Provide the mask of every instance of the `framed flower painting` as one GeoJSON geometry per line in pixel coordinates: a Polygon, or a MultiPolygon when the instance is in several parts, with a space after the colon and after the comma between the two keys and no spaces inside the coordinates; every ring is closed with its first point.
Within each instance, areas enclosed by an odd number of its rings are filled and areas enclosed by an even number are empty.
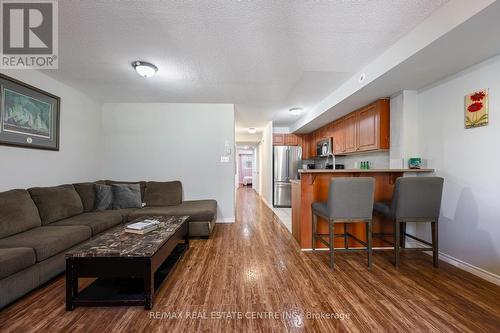
{"type": "Polygon", "coordinates": [[[479,127],[487,125],[489,120],[488,97],[488,89],[485,89],[477,91],[465,96],[465,129],[479,127]]]}

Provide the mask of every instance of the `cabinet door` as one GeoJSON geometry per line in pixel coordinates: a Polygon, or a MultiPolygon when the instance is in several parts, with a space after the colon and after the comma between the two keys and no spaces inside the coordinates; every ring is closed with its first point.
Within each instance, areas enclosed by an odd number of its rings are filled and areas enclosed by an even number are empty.
{"type": "Polygon", "coordinates": [[[379,148],[379,119],[376,104],[368,107],[357,112],[357,151],[364,151],[375,150],[379,148]]]}
{"type": "Polygon", "coordinates": [[[310,134],[309,158],[312,158],[316,156],[316,151],[317,137],[317,133],[316,131],[310,134]]]}
{"type": "Polygon", "coordinates": [[[344,131],[344,138],[345,152],[347,153],[351,152],[355,152],[357,147],[356,144],[356,115],[355,113],[351,113],[344,118],[342,122],[343,122],[344,126],[343,125],[344,131]]]}
{"type": "Polygon", "coordinates": [[[285,135],[283,134],[273,134],[273,146],[281,146],[285,145],[285,135]]]}
{"type": "Polygon", "coordinates": [[[297,146],[298,144],[298,137],[294,134],[286,134],[285,137],[285,145],[290,146],[297,146]]]}
{"type": "Polygon", "coordinates": [[[333,139],[334,151],[335,154],[340,154],[345,153],[345,145],[344,141],[345,134],[342,121],[338,121],[334,123],[332,135],[333,139]]]}

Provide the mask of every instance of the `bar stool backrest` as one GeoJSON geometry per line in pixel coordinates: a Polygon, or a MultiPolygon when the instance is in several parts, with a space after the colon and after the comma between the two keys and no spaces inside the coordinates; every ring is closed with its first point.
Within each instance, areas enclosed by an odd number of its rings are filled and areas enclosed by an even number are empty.
{"type": "Polygon", "coordinates": [[[375,179],[370,177],[360,177],[356,178],[334,178],[330,181],[327,208],[330,219],[371,220],[373,208],[374,196],[375,179]]]}
{"type": "Polygon", "coordinates": [[[396,219],[402,220],[424,221],[437,221],[439,217],[441,204],[444,179],[440,177],[401,177],[396,180],[394,192],[391,205],[391,209],[396,219]]]}

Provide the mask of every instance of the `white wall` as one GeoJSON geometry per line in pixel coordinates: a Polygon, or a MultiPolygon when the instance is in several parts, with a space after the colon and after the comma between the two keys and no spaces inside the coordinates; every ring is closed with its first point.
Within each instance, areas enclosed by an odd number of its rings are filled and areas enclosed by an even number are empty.
{"type": "Polygon", "coordinates": [[[234,106],[226,104],[178,104],[156,103],[112,103],[103,105],[103,165],[101,177],[119,180],[179,180],[183,183],[184,200],[207,199],[216,199],[218,203],[218,222],[234,222],[235,214],[235,171],[234,106]],[[221,157],[226,155],[226,148],[231,148],[230,163],[221,163],[221,157]]]}
{"type": "Polygon", "coordinates": [[[10,147],[0,145],[0,191],[16,188],[27,188],[35,186],[49,186],[82,181],[96,181],[99,175],[100,148],[100,127],[101,123],[100,112],[100,104],[78,91],[54,79],[39,71],[31,70],[3,70],[2,73],[46,91],[61,97],[60,142],[60,151],[51,151],[10,147]]]}
{"type": "Polygon", "coordinates": [[[272,135],[273,131],[272,122],[270,122],[264,127],[262,135],[262,139],[259,145],[259,158],[258,156],[259,164],[259,193],[268,205],[272,205],[272,193],[273,189],[272,178],[273,158],[272,145],[272,135]]]}
{"type": "MultiPolygon", "coordinates": [[[[500,276],[500,150],[498,146],[500,139],[500,81],[498,76],[500,72],[500,56],[461,72],[418,93],[418,111],[419,133],[416,146],[420,156],[428,160],[428,166],[436,169],[436,174],[445,178],[444,190],[439,231],[440,251],[447,255],[500,276]],[[484,88],[489,88],[490,96],[490,122],[488,126],[474,129],[464,129],[464,95],[484,88]]],[[[418,234],[429,239],[429,231],[423,226],[418,225],[418,234]]]]}

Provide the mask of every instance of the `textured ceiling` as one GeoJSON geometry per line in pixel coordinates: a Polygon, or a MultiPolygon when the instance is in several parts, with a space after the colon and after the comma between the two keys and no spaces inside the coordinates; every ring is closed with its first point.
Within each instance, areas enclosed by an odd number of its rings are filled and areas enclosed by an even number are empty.
{"type": "Polygon", "coordinates": [[[81,89],[102,102],[183,102],[236,103],[236,122],[239,127],[261,126],[272,119],[279,125],[287,125],[298,119],[287,111],[291,106],[310,108],[330,93],[350,76],[412,29],[447,1],[443,0],[431,0],[283,1],[264,0],[260,1],[124,1],[67,0],[59,2],[60,61],[58,70],[48,72],[56,78],[81,89]],[[150,61],[159,67],[158,75],[148,80],[139,77],[129,65],[134,60],[150,61]]]}

